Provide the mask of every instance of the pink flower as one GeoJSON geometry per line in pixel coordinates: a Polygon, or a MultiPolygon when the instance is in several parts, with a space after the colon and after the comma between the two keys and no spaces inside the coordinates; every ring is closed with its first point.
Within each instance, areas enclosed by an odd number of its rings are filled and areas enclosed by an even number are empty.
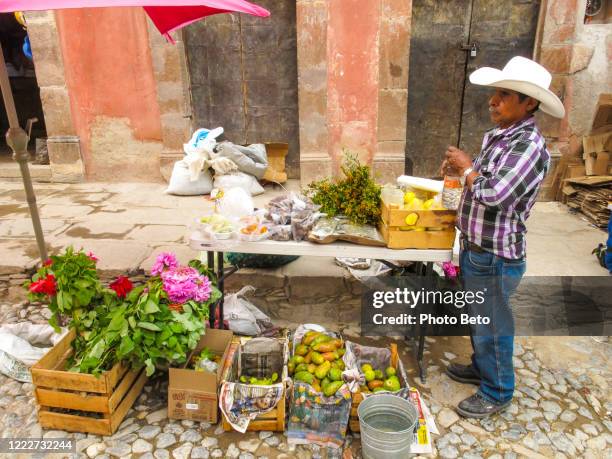
{"type": "Polygon", "coordinates": [[[87,256],[95,263],[99,260],[91,251],[87,253],[87,256]]]}
{"type": "Polygon", "coordinates": [[[182,304],[190,300],[201,302],[207,301],[210,297],[211,291],[211,281],[205,276],[200,275],[196,269],[189,267],[179,267],[165,270],[161,274],[164,290],[167,294],[170,302],[182,304]]]}
{"type": "Polygon", "coordinates": [[[178,262],[176,259],[175,255],[169,252],[163,252],[158,255],[155,263],[152,268],[151,273],[153,276],[160,275],[167,268],[174,268],[178,267],[178,262]]]}
{"type": "Polygon", "coordinates": [[[449,278],[456,278],[458,275],[458,267],[457,267],[451,262],[444,262],[442,266],[444,272],[446,277],[449,278]]]}

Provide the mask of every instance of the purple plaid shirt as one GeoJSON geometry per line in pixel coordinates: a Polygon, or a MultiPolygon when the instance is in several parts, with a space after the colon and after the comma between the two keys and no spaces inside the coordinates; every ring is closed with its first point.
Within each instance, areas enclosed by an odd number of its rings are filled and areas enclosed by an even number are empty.
{"type": "Polygon", "coordinates": [[[458,228],[469,241],[498,256],[511,259],[522,259],[526,252],[525,235],[526,231],[525,222],[535,201],[540,186],[550,166],[550,155],[546,147],[545,140],[535,124],[534,117],[531,116],[505,129],[495,128],[487,132],[484,136],[482,150],[474,162],[473,168],[481,174],[474,180],[471,190],[465,187],[459,207],[458,220],[458,228]]]}

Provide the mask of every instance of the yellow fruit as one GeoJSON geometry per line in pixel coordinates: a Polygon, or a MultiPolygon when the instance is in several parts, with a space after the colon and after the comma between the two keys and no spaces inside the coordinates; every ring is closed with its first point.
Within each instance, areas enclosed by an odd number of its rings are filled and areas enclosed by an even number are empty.
{"type": "Polygon", "coordinates": [[[365,380],[368,382],[372,381],[376,378],[375,373],[373,370],[368,370],[364,372],[365,380]]]}
{"type": "Polygon", "coordinates": [[[410,204],[415,198],[415,193],[413,192],[406,192],[404,195],[404,203],[406,204],[410,204]]]}
{"type": "Polygon", "coordinates": [[[400,390],[400,384],[398,378],[394,376],[393,376],[386,380],[385,379],[383,386],[385,390],[393,392],[400,390]]]}
{"type": "Polygon", "coordinates": [[[396,374],[396,369],[390,366],[391,367],[386,368],[385,372],[387,376],[388,377],[395,376],[396,374]]]}
{"type": "Polygon", "coordinates": [[[429,199],[423,203],[423,209],[427,210],[433,207],[434,205],[434,201],[433,199],[429,199]]]}
{"type": "Polygon", "coordinates": [[[362,372],[365,374],[366,371],[372,371],[373,369],[371,365],[366,363],[367,364],[363,364],[361,368],[362,372]]]}
{"type": "Polygon", "coordinates": [[[418,214],[414,213],[410,213],[405,219],[406,226],[407,225],[411,226],[415,225],[418,219],[418,214]]]}
{"type": "Polygon", "coordinates": [[[414,231],[426,231],[426,228],[424,227],[415,227],[414,231]]]}

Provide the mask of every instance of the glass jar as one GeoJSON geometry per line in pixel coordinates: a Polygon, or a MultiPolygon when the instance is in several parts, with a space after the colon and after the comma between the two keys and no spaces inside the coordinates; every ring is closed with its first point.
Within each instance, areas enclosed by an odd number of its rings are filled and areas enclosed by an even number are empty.
{"type": "Polygon", "coordinates": [[[444,180],[444,187],[442,193],[442,204],[446,209],[453,210],[457,210],[460,202],[463,189],[460,178],[451,168],[447,168],[444,180]]]}

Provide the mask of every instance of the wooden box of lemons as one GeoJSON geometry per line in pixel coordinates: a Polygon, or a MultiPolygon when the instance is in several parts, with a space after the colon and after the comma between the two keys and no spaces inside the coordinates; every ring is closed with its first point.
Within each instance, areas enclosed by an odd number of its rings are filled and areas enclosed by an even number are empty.
{"type": "Polygon", "coordinates": [[[297,381],[309,384],[318,392],[322,392],[326,396],[334,396],[344,383],[342,379],[342,371],[346,368],[342,358],[345,353],[344,341],[337,339],[320,332],[308,331],[294,350],[294,354],[288,363],[288,373],[297,381]]]}
{"type": "MultiPolygon", "coordinates": [[[[425,200],[419,199],[414,192],[408,191],[404,195],[404,209],[411,210],[445,210],[434,198],[432,198],[425,200]]],[[[430,231],[443,230],[443,228],[429,228],[417,226],[415,224],[418,219],[418,214],[414,213],[410,213],[405,219],[406,226],[400,227],[400,230],[405,231],[430,231]]]]}

